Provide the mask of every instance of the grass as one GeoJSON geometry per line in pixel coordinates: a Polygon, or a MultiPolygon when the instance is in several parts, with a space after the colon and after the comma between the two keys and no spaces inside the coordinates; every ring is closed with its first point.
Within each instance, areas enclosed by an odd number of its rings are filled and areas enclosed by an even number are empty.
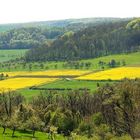
{"type": "MultiPolygon", "coordinates": [[[[35,138],[32,137],[32,132],[30,131],[27,132],[21,131],[16,130],[15,132],[15,136],[13,138],[12,135],[12,130],[8,129],[7,128],[5,134],[2,134],[3,130],[4,129],[0,127],[0,140],[50,140],[49,134],[47,133],[36,131],[35,136],[35,138]]],[[[91,137],[91,139],[90,139],[85,136],[76,135],[76,136],[73,137],[75,138],[69,138],[69,139],[82,140],[93,140],[91,137]]],[[[63,135],[57,134],[55,136],[55,140],[68,140],[68,138],[69,137],[64,137],[63,135]]],[[[98,140],[95,138],[94,140],[98,140]]]]}
{"type": "Polygon", "coordinates": [[[17,93],[19,93],[24,96],[27,101],[31,101],[33,97],[40,95],[41,91],[39,90],[32,90],[28,88],[23,88],[25,89],[21,89],[17,90],[17,93]]]}
{"type": "MultiPolygon", "coordinates": [[[[128,66],[140,66],[140,52],[134,52],[136,53],[123,54],[115,55],[111,55],[98,58],[83,60],[79,60],[79,62],[85,62],[83,63],[90,62],[91,64],[91,66],[87,69],[90,70],[101,70],[101,66],[98,65],[99,61],[102,61],[106,63],[107,64],[113,59],[117,62],[120,62],[120,66],[122,66],[122,62],[125,61],[127,67],[128,66]]],[[[30,64],[32,66],[31,71],[36,71],[53,70],[72,69],[74,69],[74,66],[73,68],[69,67],[65,68],[64,65],[67,62],[56,62],[52,61],[48,62],[35,62],[27,63],[25,68],[21,62],[15,63],[15,62],[11,65],[10,70],[6,63],[4,64],[6,65],[5,67],[1,67],[0,69],[1,73],[3,71],[27,71],[31,70],[29,68],[30,64]],[[43,67],[41,67],[41,64],[43,64],[43,67]]],[[[6,50],[5,54],[4,51],[3,49],[2,52],[0,50],[0,62],[5,61],[16,58],[17,57],[16,53],[18,54],[20,51],[24,53],[21,54],[25,55],[23,54],[27,51],[25,50],[15,50],[16,51],[15,55],[16,56],[11,58],[13,50],[11,52],[7,50],[6,50]],[[7,54],[10,53],[11,53],[9,57],[7,56],[6,57],[2,57],[1,52],[3,55],[3,52],[5,55],[7,51],[8,52],[7,54]]],[[[108,65],[105,65],[104,66],[105,69],[109,69],[108,65]]],[[[88,70],[86,69],[88,68],[84,67],[79,70],[88,70]]]]}
{"type": "MultiPolygon", "coordinates": [[[[113,81],[90,81],[70,80],[70,81],[63,79],[55,81],[54,82],[45,84],[38,86],[38,88],[44,88],[48,89],[47,88],[51,89],[56,88],[63,89],[67,89],[69,88],[73,90],[78,90],[76,89],[83,88],[90,89],[91,93],[92,92],[96,91],[98,87],[97,84],[99,84],[101,86],[106,84],[107,83],[112,84],[115,82],[113,81]]],[[[25,97],[27,101],[31,101],[33,97],[37,96],[44,90],[35,90],[27,88],[23,88],[25,89],[20,89],[16,91],[25,97]]],[[[60,91],[62,90],[58,91],[59,93],[60,94],[66,92],[64,91],[60,91]]]]}
{"type": "Polygon", "coordinates": [[[127,67],[128,66],[135,66],[133,65],[137,66],[136,65],[140,66],[140,52],[136,52],[134,53],[124,54],[112,55],[101,57],[93,59],[81,60],[81,62],[91,62],[92,64],[92,68],[96,69],[100,69],[99,68],[98,62],[101,61],[108,63],[109,62],[113,59],[118,62],[126,61],[125,62],[127,67]]]}
{"type": "Polygon", "coordinates": [[[24,55],[27,50],[28,49],[17,49],[13,50],[0,50],[0,62],[3,62],[16,59],[16,58],[20,58],[20,57],[24,56],[24,55]]]}
{"type": "Polygon", "coordinates": [[[60,80],[50,83],[39,86],[37,87],[42,88],[62,88],[66,89],[69,88],[74,90],[82,88],[91,89],[89,90],[94,91],[98,88],[97,86],[98,82],[101,86],[109,82],[99,81],[100,82],[92,81],[86,81],[72,80],[67,80],[63,79],[61,80],[60,80]]]}
{"type": "MultiPolygon", "coordinates": [[[[3,130],[4,129],[0,128],[0,140],[49,140],[48,135],[49,134],[37,131],[35,135],[35,138],[32,137],[32,132],[31,131],[25,132],[27,133],[20,131],[15,131],[15,135],[16,136],[12,137],[12,130],[8,129],[6,129],[6,132],[3,136],[2,134],[3,130]]],[[[56,139],[59,140],[65,140],[65,138],[61,135],[56,135],[56,139]]]]}
{"type": "MultiPolygon", "coordinates": [[[[126,64],[126,66],[140,66],[140,52],[137,52],[133,53],[125,54],[111,55],[102,57],[89,59],[83,60],[78,61],[81,62],[85,62],[83,63],[90,62],[91,64],[91,68],[90,66],[88,70],[99,70],[101,69],[98,63],[100,62],[98,61],[102,61],[106,63],[106,64],[108,63],[113,59],[117,62],[120,62],[121,64],[120,66],[122,66],[122,63],[124,60],[126,64]]],[[[44,62],[44,67],[46,67],[46,66],[50,69],[55,69],[55,65],[57,65],[57,69],[65,69],[63,66],[63,64],[66,62],[46,62],[45,64],[44,62]]],[[[108,66],[106,65],[105,68],[106,69],[108,69],[108,66]]],[[[82,69],[86,69],[86,67],[85,67],[82,69]]],[[[70,69],[69,66],[67,69],[70,69]]]]}

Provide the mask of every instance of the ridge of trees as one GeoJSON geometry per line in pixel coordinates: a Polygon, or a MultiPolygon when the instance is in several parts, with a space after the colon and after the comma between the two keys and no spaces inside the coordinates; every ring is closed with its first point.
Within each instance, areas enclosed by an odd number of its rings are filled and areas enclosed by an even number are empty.
{"type": "Polygon", "coordinates": [[[126,53],[133,52],[140,50],[140,32],[139,28],[127,28],[128,26],[129,21],[119,21],[117,22],[104,23],[97,25],[92,25],[88,27],[87,28],[74,33],[65,34],[62,36],[58,37],[54,42],[49,45],[42,45],[38,47],[31,49],[26,55],[26,61],[44,61],[48,60],[49,61],[54,60],[52,61],[63,60],[75,60],[92,58],[104,56],[112,54],[126,53]]]}

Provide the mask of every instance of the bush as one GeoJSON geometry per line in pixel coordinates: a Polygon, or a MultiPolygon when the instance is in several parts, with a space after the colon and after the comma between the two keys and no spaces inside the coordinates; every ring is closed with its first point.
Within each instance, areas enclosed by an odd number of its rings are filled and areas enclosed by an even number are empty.
{"type": "Polygon", "coordinates": [[[93,115],[93,121],[95,125],[99,125],[103,123],[103,117],[101,113],[100,112],[93,115]]]}
{"type": "Polygon", "coordinates": [[[79,126],[79,133],[83,135],[87,135],[88,137],[92,137],[93,131],[93,124],[90,122],[85,122],[83,121],[79,126]]]}

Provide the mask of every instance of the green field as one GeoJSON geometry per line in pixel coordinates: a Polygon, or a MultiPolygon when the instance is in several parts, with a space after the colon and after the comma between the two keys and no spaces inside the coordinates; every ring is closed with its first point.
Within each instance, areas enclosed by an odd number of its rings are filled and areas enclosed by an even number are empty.
{"type": "MultiPolygon", "coordinates": [[[[104,69],[109,69],[109,68],[107,64],[113,59],[117,62],[121,63],[119,64],[120,68],[122,65],[123,67],[122,62],[125,61],[125,66],[140,66],[140,52],[137,52],[133,53],[125,54],[113,55],[97,58],[84,60],[80,60],[77,62],[82,63],[91,63],[91,66],[88,68],[87,68],[84,66],[83,68],[79,68],[79,69],[86,70],[101,70],[101,66],[99,65],[99,61],[102,61],[106,63],[104,66],[104,69]]],[[[9,63],[4,62],[3,65],[4,66],[0,68],[0,71],[30,71],[28,70],[35,71],[41,71],[53,69],[75,69],[75,67],[64,67],[64,65],[68,62],[57,62],[52,61],[48,62],[36,62],[26,63],[26,66],[24,66],[22,62],[20,63],[21,62],[15,63],[17,62],[10,63],[10,70],[9,67],[9,63]],[[31,65],[31,69],[29,68],[31,65]]],[[[0,62],[7,61],[13,59],[18,58],[24,55],[27,50],[0,50],[0,62]]]]}
{"type": "MultiPolygon", "coordinates": [[[[116,55],[112,55],[96,58],[84,60],[79,60],[80,64],[82,62],[87,63],[85,62],[89,62],[91,63],[91,67],[89,67],[89,70],[99,70],[101,69],[98,63],[100,62],[98,61],[104,61],[102,62],[109,63],[113,58],[116,62],[120,62],[121,63],[120,66],[122,66],[122,61],[125,61],[127,67],[128,66],[140,66],[140,52],[134,52],[136,53],[122,54],[116,55]]],[[[65,65],[65,62],[47,62],[42,64],[46,65],[44,67],[48,66],[49,69],[55,69],[55,65],[57,65],[57,69],[66,69],[63,66],[64,63],[65,65]]],[[[105,65],[105,69],[108,69],[107,65],[106,67],[105,65]]],[[[86,69],[86,67],[82,68],[85,69],[86,69]]]]}
{"type": "Polygon", "coordinates": [[[24,55],[27,50],[28,49],[17,49],[13,50],[0,50],[0,62],[3,62],[16,59],[16,58],[20,58],[20,57],[24,56],[24,55]]]}
{"type": "Polygon", "coordinates": [[[121,54],[115,55],[111,55],[103,57],[101,57],[93,59],[81,60],[83,62],[91,62],[93,64],[93,68],[98,69],[99,67],[98,63],[99,61],[103,61],[107,63],[111,61],[113,59],[116,61],[120,61],[120,62],[124,60],[126,64],[126,66],[136,66],[136,65],[140,66],[140,52],[134,52],[136,53],[121,54]]]}
{"type": "Polygon", "coordinates": [[[40,88],[50,88],[54,89],[53,88],[72,89],[74,90],[79,89],[86,88],[84,89],[89,89],[90,91],[94,91],[98,88],[97,85],[98,84],[101,86],[109,82],[99,81],[100,82],[92,81],[86,81],[72,80],[67,80],[63,79],[65,80],[59,80],[55,82],[46,84],[45,85],[37,86],[40,88]]]}
{"type": "MultiPolygon", "coordinates": [[[[64,91],[62,90],[57,90],[60,94],[66,92],[68,88],[69,89],[73,90],[84,89],[89,89],[89,91],[93,92],[97,90],[98,88],[97,84],[98,85],[99,84],[101,86],[105,85],[107,83],[112,84],[115,82],[111,81],[113,82],[109,81],[91,81],[69,80],[61,79],[63,80],[58,80],[54,82],[46,84],[41,85],[36,88],[43,88],[47,90],[45,91],[49,91],[46,89],[65,89],[64,91]]],[[[26,88],[24,89],[17,90],[17,92],[23,95],[26,99],[26,100],[30,100],[29,101],[33,98],[31,97],[37,96],[41,93],[45,94],[43,93],[45,92],[42,92],[46,90],[39,90],[39,89],[37,90],[26,88]]],[[[46,95],[46,92],[45,93],[46,95]]]]}
{"type": "MultiPolygon", "coordinates": [[[[126,66],[140,66],[140,52],[134,52],[136,53],[122,54],[116,55],[112,55],[96,58],[84,60],[79,60],[80,64],[82,62],[86,63],[89,62],[91,63],[91,67],[87,68],[90,70],[99,70],[101,69],[98,63],[100,62],[98,61],[104,61],[102,62],[109,63],[113,58],[116,62],[120,62],[120,66],[122,66],[122,61],[125,61],[126,66]]],[[[70,67],[64,68],[63,65],[67,62],[45,62],[41,64],[45,65],[44,66],[44,70],[47,66],[50,69],[71,69],[70,67]],[[57,68],[54,67],[57,65],[57,68]]],[[[35,70],[34,65],[36,65],[39,63],[32,63],[33,65],[33,70],[35,70]]],[[[108,69],[108,66],[105,65],[105,69],[108,69]]],[[[86,69],[86,67],[83,67],[83,69],[86,69]]]]}
{"type": "Polygon", "coordinates": [[[41,91],[42,90],[32,90],[28,88],[23,89],[17,90],[17,93],[19,93],[24,96],[27,101],[33,100],[31,99],[34,97],[40,95],[41,91]]]}

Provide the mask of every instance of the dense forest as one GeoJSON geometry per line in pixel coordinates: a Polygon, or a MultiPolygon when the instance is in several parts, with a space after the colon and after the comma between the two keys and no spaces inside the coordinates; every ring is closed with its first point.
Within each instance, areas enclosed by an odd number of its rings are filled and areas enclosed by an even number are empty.
{"type": "Polygon", "coordinates": [[[29,51],[26,56],[26,60],[29,61],[35,61],[56,60],[73,60],[82,59],[93,58],[97,57],[104,56],[111,54],[127,53],[137,51],[140,49],[140,32],[139,27],[140,27],[139,23],[140,23],[139,19],[134,19],[136,20],[128,21],[119,21],[107,23],[103,23],[98,25],[91,25],[86,28],[82,30],[76,31],[78,32],[69,31],[65,33],[49,45],[42,45],[39,47],[34,48],[29,51]]]}
{"type": "Polygon", "coordinates": [[[0,49],[27,49],[35,47],[38,47],[42,45],[40,44],[48,44],[52,39],[56,39],[57,37],[62,35],[64,31],[62,28],[52,28],[54,29],[49,28],[31,27],[24,27],[17,29],[13,29],[9,31],[0,33],[0,49]]]}
{"type": "Polygon", "coordinates": [[[140,98],[139,94],[140,90],[139,88],[140,84],[140,79],[130,80],[126,79],[121,82],[111,85],[107,84],[101,88],[98,83],[98,90],[93,94],[89,93],[89,91],[71,91],[66,94],[49,91],[49,95],[47,91],[46,91],[33,99],[29,103],[25,101],[24,97],[18,94],[13,91],[9,91],[6,95],[4,91],[1,91],[0,98],[0,124],[3,128],[3,134],[6,133],[6,129],[9,128],[13,130],[13,137],[16,130],[23,130],[27,132],[29,129],[33,131],[33,136],[35,136],[35,131],[38,130],[50,133],[53,137],[56,133],[65,135],[66,136],[72,136],[72,132],[78,135],[85,135],[89,138],[93,137],[97,139],[104,140],[109,140],[116,136],[122,136],[127,133],[133,139],[138,138],[140,131],[140,126],[139,122],[140,118],[140,111],[139,113],[140,105],[140,98]]]}

